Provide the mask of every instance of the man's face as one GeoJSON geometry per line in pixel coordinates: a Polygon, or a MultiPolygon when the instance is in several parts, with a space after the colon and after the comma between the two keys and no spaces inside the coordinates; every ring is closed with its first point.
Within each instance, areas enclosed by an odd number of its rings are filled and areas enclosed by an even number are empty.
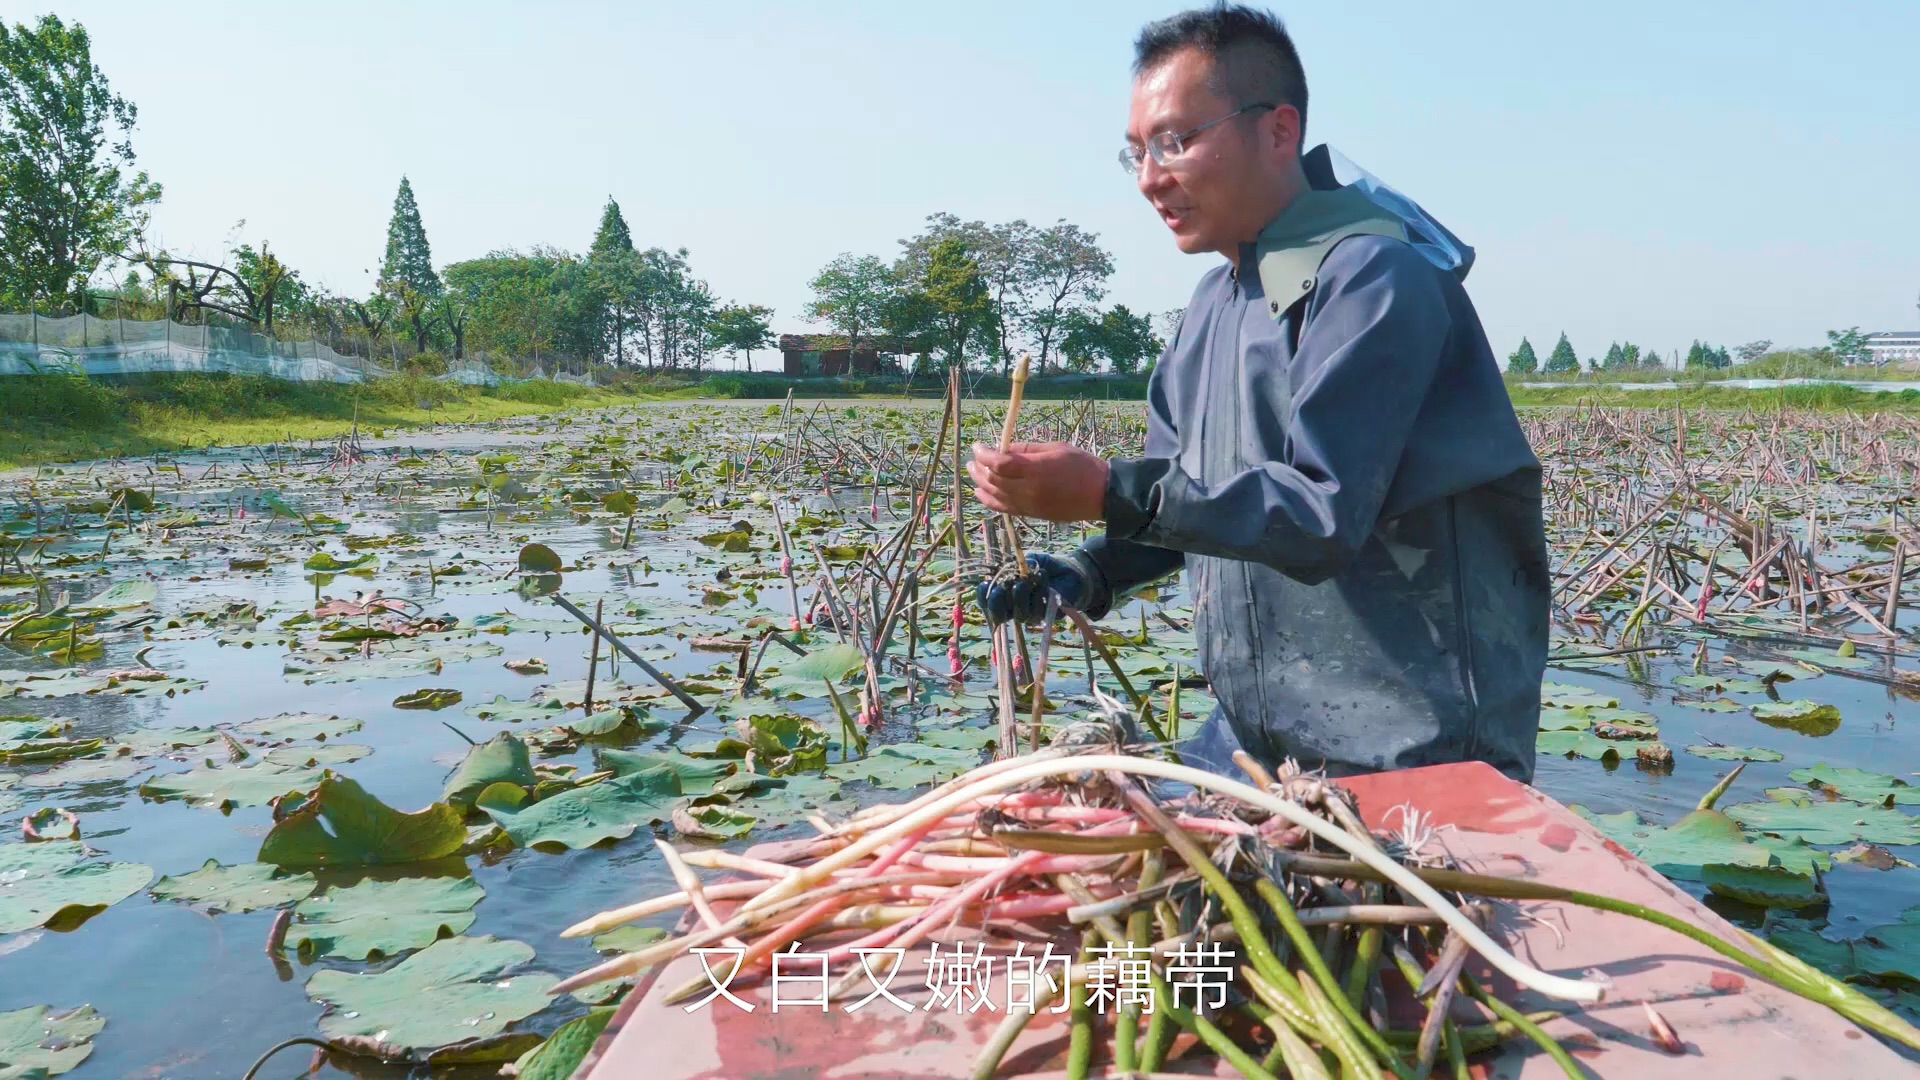
{"type": "MultiPolygon", "coordinates": [[[[1233,258],[1240,243],[1251,240],[1279,209],[1285,166],[1297,153],[1296,114],[1290,107],[1238,117],[1186,139],[1183,153],[1163,167],[1148,154],[1141,161],[1136,178],[1139,189],[1172,232],[1179,250],[1187,253],[1218,252],[1233,258]]],[[[1196,49],[1182,49],[1138,77],[1133,85],[1127,134],[1130,144],[1138,147],[1160,132],[1185,132],[1253,103],[1226,100],[1207,87],[1212,61],[1196,49]]]]}

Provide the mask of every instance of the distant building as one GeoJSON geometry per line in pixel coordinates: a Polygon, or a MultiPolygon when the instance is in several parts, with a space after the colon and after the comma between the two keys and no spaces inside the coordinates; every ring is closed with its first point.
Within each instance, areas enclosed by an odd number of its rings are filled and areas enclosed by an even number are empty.
{"type": "Polygon", "coordinates": [[[1899,365],[1920,363],[1920,331],[1882,332],[1865,335],[1865,346],[1870,358],[1869,362],[1878,365],[1899,365]]]}
{"type": "Polygon", "coordinates": [[[848,349],[846,338],[838,335],[782,334],[778,341],[783,357],[783,370],[786,375],[796,377],[844,375],[848,373],[865,374],[893,373],[900,369],[896,357],[916,351],[906,343],[887,337],[865,338],[857,351],[848,349]]]}

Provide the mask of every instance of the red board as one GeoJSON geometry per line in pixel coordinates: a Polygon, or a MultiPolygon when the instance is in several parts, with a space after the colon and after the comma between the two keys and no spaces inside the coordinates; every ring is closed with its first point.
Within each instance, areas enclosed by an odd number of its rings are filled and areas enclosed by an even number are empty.
{"type": "MultiPolygon", "coordinates": [[[[1502,997],[1528,1010],[1556,1008],[1568,1014],[1545,1027],[1596,1075],[1611,1078],[1696,1080],[1703,1075],[1737,1075],[1746,1078],[1886,1077],[1915,1074],[1915,1066],[1830,1010],[1748,977],[1735,965],[1691,940],[1628,917],[1555,903],[1508,905],[1497,918],[1496,934],[1533,965],[1557,974],[1609,980],[1608,1000],[1587,1008],[1546,1001],[1493,980],[1502,997]],[[1651,1043],[1643,1002],[1651,1002],[1686,1044],[1685,1055],[1668,1055],[1651,1043]]],[[[924,1009],[929,998],[920,950],[912,950],[889,987],[917,1010],[910,1016],[883,1002],[849,1015],[843,1008],[772,1011],[770,987],[741,990],[740,997],[758,1006],[750,1014],[722,1000],[691,1013],[662,1003],[665,991],[702,977],[698,959],[676,960],[630,996],[576,1075],[597,1080],[838,1080],[966,1076],[1003,1013],[924,1009]]],[[[1364,817],[1377,829],[1399,828],[1401,804],[1431,815],[1444,848],[1471,870],[1579,887],[1677,914],[1735,941],[1734,928],[1555,801],[1481,764],[1432,767],[1342,780],[1358,797],[1364,817]]],[[[1065,1016],[1042,1013],[1034,1019],[1003,1061],[997,1076],[1062,1076],[1068,1029],[1065,1016]]],[[[1537,1047],[1513,1041],[1477,1077],[1550,1077],[1564,1075],[1537,1047]]],[[[1229,1067],[1209,1062],[1213,1071],[1188,1063],[1191,1075],[1235,1075],[1229,1067]]],[[[1176,1060],[1162,1072],[1183,1072],[1176,1060]]]]}

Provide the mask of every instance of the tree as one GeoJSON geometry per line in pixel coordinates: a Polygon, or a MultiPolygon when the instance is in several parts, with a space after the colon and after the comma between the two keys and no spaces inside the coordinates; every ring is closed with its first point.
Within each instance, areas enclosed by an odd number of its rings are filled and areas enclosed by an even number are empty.
{"type": "Polygon", "coordinates": [[[1538,372],[1538,359],[1529,339],[1523,337],[1519,347],[1508,357],[1507,372],[1514,375],[1532,375],[1538,372]]]}
{"type": "Polygon", "coordinates": [[[648,365],[671,369],[683,367],[697,368],[703,366],[710,350],[709,325],[718,304],[706,282],[693,276],[686,247],[670,252],[654,247],[638,255],[636,324],[648,365]]]}
{"type": "Polygon", "coordinates": [[[1737,346],[1734,350],[1734,354],[1738,357],[1740,363],[1751,363],[1766,355],[1771,348],[1773,343],[1771,339],[1760,339],[1737,346]]]}
{"type": "Polygon", "coordinates": [[[1603,370],[1621,370],[1626,367],[1624,350],[1619,342],[1613,342],[1597,367],[1603,370]]]}
{"type": "Polygon", "coordinates": [[[1683,365],[1686,370],[1711,370],[1722,369],[1731,366],[1731,357],[1725,349],[1706,345],[1695,339],[1686,355],[1683,365]]]}
{"type": "Polygon", "coordinates": [[[558,249],[538,246],[527,253],[502,249],[482,258],[451,264],[445,269],[446,284],[465,305],[466,337],[477,350],[490,351],[537,365],[558,359],[581,360],[597,355],[601,345],[598,296],[592,288],[582,259],[558,249]]]}
{"type": "Polygon", "coordinates": [[[739,353],[746,353],[750,370],[752,350],[774,346],[774,339],[770,324],[774,309],[761,305],[725,305],[715,311],[708,325],[710,344],[715,350],[726,350],[734,355],[737,369],[739,353]]]}
{"type": "MultiPolygon", "coordinates": [[[[1033,253],[1037,231],[1023,219],[991,227],[981,221],[964,222],[949,212],[930,214],[922,233],[901,241],[903,253],[895,268],[897,280],[910,292],[923,279],[934,247],[946,239],[957,239],[975,264],[989,300],[990,313],[985,327],[974,327],[975,335],[993,338],[992,356],[998,359],[1004,372],[1010,372],[1013,357],[1012,336],[1027,320],[1035,284],[1033,253]]],[[[910,330],[901,336],[916,337],[930,327],[931,313],[918,299],[903,297],[894,320],[910,330]],[[914,323],[915,314],[926,316],[922,323],[914,323]]]]}
{"type": "Polygon", "coordinates": [[[977,337],[983,337],[995,321],[994,305],[978,265],[964,241],[959,236],[948,236],[933,245],[917,291],[924,297],[930,320],[944,352],[948,369],[964,369],[967,352],[977,337]]]}
{"type": "Polygon", "coordinates": [[[1123,305],[1116,305],[1102,316],[1102,345],[1111,370],[1119,374],[1132,374],[1151,362],[1165,348],[1165,342],[1154,333],[1151,317],[1144,314],[1136,315],[1123,305]]]}
{"type": "Polygon", "coordinates": [[[68,25],[48,14],[33,27],[0,23],[0,302],[21,305],[66,297],[82,300],[87,281],[105,262],[125,251],[144,230],[151,206],[159,200],[162,188],[142,171],[126,175],[136,161],[130,140],[138,109],[124,98],[113,94],[101,69],[91,61],[89,34],[80,24],[68,25]]]}
{"type": "Polygon", "coordinates": [[[396,291],[402,283],[428,300],[440,294],[441,283],[433,268],[430,249],[409,179],[403,175],[395,199],[387,233],[386,249],[380,272],[381,289],[396,291]]]}
{"type": "Polygon", "coordinates": [[[1859,327],[1855,326],[1842,331],[1828,330],[1826,334],[1829,350],[1839,363],[1847,365],[1866,363],[1871,359],[1871,354],[1867,349],[1865,336],[1860,334],[1859,327]]]}
{"type": "Polygon", "coordinates": [[[809,284],[815,298],[806,306],[807,318],[811,321],[825,323],[846,340],[850,351],[858,351],[885,316],[889,302],[898,293],[894,277],[876,256],[842,253],[821,270],[809,284]]]}
{"type": "Polygon", "coordinates": [[[1116,374],[1132,374],[1154,358],[1166,345],[1154,332],[1151,316],[1134,314],[1123,305],[1115,305],[1112,309],[1096,315],[1083,311],[1073,311],[1067,317],[1059,348],[1067,369],[1077,372],[1092,372],[1103,359],[1116,374]]]}
{"type": "Polygon", "coordinates": [[[616,201],[610,195],[587,256],[589,275],[601,299],[605,333],[615,363],[625,363],[625,344],[634,320],[634,312],[638,304],[638,256],[633,244],[630,230],[616,201]]]}
{"type": "Polygon", "coordinates": [[[1640,346],[1629,342],[1620,346],[1621,352],[1619,366],[1621,370],[1636,370],[1642,367],[1643,359],[1640,346]]]}
{"type": "Polygon", "coordinates": [[[1545,364],[1544,372],[1549,375],[1558,374],[1577,373],[1580,367],[1579,361],[1569,341],[1567,335],[1563,332],[1545,364]]]}
{"type": "Polygon", "coordinates": [[[1023,325],[1038,347],[1038,367],[1043,373],[1047,368],[1052,347],[1067,328],[1065,318],[1073,311],[1087,309],[1105,296],[1104,282],[1114,273],[1111,257],[1097,244],[1097,236],[1063,220],[1035,235],[1031,261],[1034,300],[1023,325]]]}
{"type": "Polygon", "coordinates": [[[470,313],[470,301],[463,291],[452,286],[449,281],[449,286],[433,304],[433,316],[446,330],[452,339],[453,357],[456,361],[464,359],[465,335],[470,313]]]}

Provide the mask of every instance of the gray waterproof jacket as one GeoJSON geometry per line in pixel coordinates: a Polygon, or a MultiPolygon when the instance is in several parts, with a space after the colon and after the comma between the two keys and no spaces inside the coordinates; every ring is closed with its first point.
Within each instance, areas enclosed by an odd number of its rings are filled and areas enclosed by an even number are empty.
{"type": "Polygon", "coordinates": [[[1415,250],[1402,223],[1348,188],[1304,193],[1240,257],[1241,274],[1224,265],[1204,277],[1150,381],[1145,456],[1112,461],[1105,501],[1106,532],[1086,543],[1076,557],[1094,572],[1102,602],[1186,565],[1200,660],[1220,706],[1180,753],[1201,767],[1237,774],[1229,755],[1242,747],[1270,766],[1287,757],[1338,774],[1483,759],[1516,779],[1530,780],[1546,650],[1549,588],[1539,466],[1518,423],[1478,317],[1460,281],[1415,250]]]}

